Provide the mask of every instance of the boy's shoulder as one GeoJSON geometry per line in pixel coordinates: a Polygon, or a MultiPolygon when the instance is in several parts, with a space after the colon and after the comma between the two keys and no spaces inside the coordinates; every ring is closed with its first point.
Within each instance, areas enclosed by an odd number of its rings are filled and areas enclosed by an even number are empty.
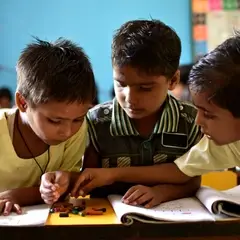
{"type": "Polygon", "coordinates": [[[4,120],[9,117],[15,116],[17,109],[15,108],[7,109],[9,108],[2,108],[4,109],[0,109],[0,120],[4,120]]]}
{"type": "Polygon", "coordinates": [[[16,110],[18,109],[13,108],[11,109],[0,109],[0,132],[3,133],[7,133],[5,132],[9,133],[9,129],[12,125],[13,126],[16,113],[16,110]]]}
{"type": "Polygon", "coordinates": [[[88,120],[89,120],[96,123],[97,122],[106,122],[111,121],[112,117],[113,103],[113,101],[107,101],[109,102],[102,103],[95,106],[89,110],[87,116],[88,120]]]}
{"type": "Polygon", "coordinates": [[[184,116],[189,117],[193,117],[195,118],[197,113],[197,109],[192,103],[188,102],[180,101],[180,105],[181,115],[184,116]]]}
{"type": "Polygon", "coordinates": [[[195,120],[197,113],[197,109],[191,102],[179,100],[175,98],[172,96],[170,96],[172,102],[174,102],[179,107],[177,107],[179,112],[181,116],[182,117],[186,119],[187,121],[192,122],[195,120]]]}

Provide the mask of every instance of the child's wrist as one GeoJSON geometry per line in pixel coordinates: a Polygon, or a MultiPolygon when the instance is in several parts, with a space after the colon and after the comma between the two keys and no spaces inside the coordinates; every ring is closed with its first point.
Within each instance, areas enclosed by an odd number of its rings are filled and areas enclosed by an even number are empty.
{"type": "Polygon", "coordinates": [[[121,181],[121,168],[109,168],[110,172],[111,180],[112,183],[119,182],[121,181]]]}

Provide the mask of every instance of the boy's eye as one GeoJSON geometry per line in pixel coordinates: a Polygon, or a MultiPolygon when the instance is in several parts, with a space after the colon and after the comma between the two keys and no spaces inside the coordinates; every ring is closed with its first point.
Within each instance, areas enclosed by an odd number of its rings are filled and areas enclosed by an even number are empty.
{"type": "Polygon", "coordinates": [[[204,117],[207,119],[214,119],[215,117],[215,116],[207,114],[209,113],[204,112],[204,117]]]}
{"type": "Polygon", "coordinates": [[[80,123],[84,121],[84,119],[76,119],[72,122],[75,122],[80,123]]]}
{"type": "Polygon", "coordinates": [[[49,122],[53,124],[57,124],[55,125],[60,124],[60,122],[61,121],[57,120],[48,119],[49,122]]]}
{"type": "Polygon", "coordinates": [[[120,87],[125,87],[127,86],[123,83],[117,81],[117,86],[120,87]]]}
{"type": "Polygon", "coordinates": [[[151,91],[152,90],[152,86],[148,87],[150,86],[140,86],[140,89],[144,91],[151,91]]]}

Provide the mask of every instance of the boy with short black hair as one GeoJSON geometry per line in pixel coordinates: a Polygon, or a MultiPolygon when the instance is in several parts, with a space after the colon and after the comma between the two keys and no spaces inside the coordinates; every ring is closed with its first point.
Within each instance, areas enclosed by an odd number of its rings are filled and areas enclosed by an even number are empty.
{"type": "MultiPolygon", "coordinates": [[[[98,105],[89,111],[88,116],[89,130],[91,143],[84,157],[85,169],[79,176],[72,193],[84,195],[99,186],[111,185],[105,189],[101,188],[91,194],[104,196],[110,193],[117,193],[124,194],[132,186],[138,184],[153,186],[154,192],[160,191],[158,185],[162,176],[152,175],[149,169],[153,164],[157,169],[157,165],[173,161],[186,152],[200,139],[201,135],[200,129],[195,125],[194,121],[196,114],[196,110],[192,105],[181,102],[168,94],[168,90],[172,90],[179,81],[179,63],[181,51],[181,42],[175,31],[160,21],[156,20],[135,20],[123,24],[113,38],[112,51],[112,59],[115,94],[116,98],[111,102],[98,105]]],[[[190,195],[194,193],[200,184],[199,178],[195,178],[183,185],[174,186],[170,185],[160,186],[163,194],[159,202],[149,203],[143,201],[139,203],[149,207],[160,202],[190,195]]],[[[49,203],[49,198],[47,189],[54,173],[47,173],[43,178],[41,189],[45,201],[49,203]]],[[[68,173],[63,173],[63,177],[69,178],[68,173]]],[[[136,191],[142,186],[136,186],[136,191]]],[[[55,202],[58,198],[53,198],[55,202]]]]}
{"type": "Polygon", "coordinates": [[[23,51],[17,63],[17,76],[18,78],[16,96],[16,103],[17,109],[0,110],[0,143],[1,148],[0,155],[0,210],[4,215],[8,215],[11,210],[21,212],[21,206],[35,204],[41,201],[39,190],[40,177],[47,171],[55,171],[59,170],[72,171],[79,171],[82,166],[81,160],[86,147],[87,137],[87,129],[85,116],[95,96],[95,84],[93,72],[88,58],[80,47],[68,40],[60,39],[53,43],[51,43],[37,39],[36,42],[29,44],[23,51]]]}
{"type": "MultiPolygon", "coordinates": [[[[189,81],[189,85],[194,104],[196,105],[198,112],[196,119],[196,123],[200,126],[202,131],[205,135],[200,141],[185,154],[171,163],[158,165],[157,168],[149,167],[152,175],[159,176],[159,181],[174,184],[184,184],[194,177],[213,171],[218,171],[240,166],[240,110],[239,106],[240,86],[240,33],[236,33],[235,35],[224,42],[197,62],[194,66],[190,73],[189,81]]],[[[134,188],[125,195],[124,200],[132,204],[138,201],[138,196],[145,196],[146,201],[150,200],[156,202],[161,198],[162,191],[155,192],[155,195],[152,194],[153,191],[151,187],[140,189],[136,195],[134,195],[134,188]]],[[[143,169],[139,168],[135,174],[141,174],[143,169]]]]}

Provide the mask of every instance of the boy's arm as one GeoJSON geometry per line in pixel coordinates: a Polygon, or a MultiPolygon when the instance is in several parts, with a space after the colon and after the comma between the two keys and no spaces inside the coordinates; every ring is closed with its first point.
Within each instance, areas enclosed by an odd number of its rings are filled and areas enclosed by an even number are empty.
{"type": "Polygon", "coordinates": [[[21,206],[33,205],[43,203],[43,201],[41,198],[39,190],[39,186],[35,186],[37,187],[33,187],[19,188],[5,191],[0,193],[0,200],[2,200],[6,199],[13,202],[18,204],[21,206]]]}
{"type": "Polygon", "coordinates": [[[78,194],[83,195],[87,194],[97,187],[99,187],[113,184],[115,182],[123,182],[141,184],[151,186],[159,184],[166,183],[180,184],[185,183],[190,180],[190,177],[181,172],[178,168],[173,162],[168,164],[161,164],[152,166],[148,166],[112,168],[88,168],[83,171],[78,177],[74,179],[75,181],[74,187],[71,192],[73,196],[77,196],[78,194]]]}
{"type": "Polygon", "coordinates": [[[160,202],[165,202],[181,198],[193,196],[199,188],[201,184],[201,178],[202,177],[198,176],[190,179],[190,180],[183,184],[173,185],[175,184],[162,184],[154,186],[155,189],[161,193],[162,192],[162,201],[160,202]]]}
{"type": "Polygon", "coordinates": [[[93,145],[91,141],[85,152],[84,157],[83,165],[83,169],[88,168],[99,168],[100,166],[100,156],[93,145]]]}
{"type": "MultiPolygon", "coordinates": [[[[83,170],[86,168],[99,168],[100,161],[100,157],[98,153],[95,149],[92,143],[90,142],[89,146],[86,149],[85,154],[84,152],[83,165],[83,170]]],[[[75,183],[80,175],[80,173],[78,172],[71,172],[70,175],[70,179],[69,190],[71,190],[75,184],[75,183]]]]}
{"type": "Polygon", "coordinates": [[[117,181],[130,182],[135,183],[148,184],[171,183],[176,184],[180,184],[185,183],[190,180],[190,177],[186,175],[181,171],[179,169],[174,163],[164,163],[166,164],[152,165],[154,166],[133,167],[115,168],[109,169],[110,173],[110,178],[112,177],[114,182],[117,181]]]}
{"type": "Polygon", "coordinates": [[[203,137],[198,144],[191,148],[189,152],[186,153],[172,163],[161,164],[152,166],[136,167],[113,168],[107,169],[102,168],[98,169],[85,169],[78,179],[74,189],[73,194],[81,189],[85,193],[90,191],[95,188],[100,186],[109,185],[115,182],[126,182],[147,185],[155,185],[164,183],[181,184],[185,183],[191,179],[191,177],[198,176],[211,171],[218,171],[234,167],[239,165],[239,161],[238,156],[234,153],[235,145],[228,144],[230,145],[219,146],[217,145],[206,137],[203,137]],[[88,182],[83,187],[79,187],[86,181],[88,182]]]}

